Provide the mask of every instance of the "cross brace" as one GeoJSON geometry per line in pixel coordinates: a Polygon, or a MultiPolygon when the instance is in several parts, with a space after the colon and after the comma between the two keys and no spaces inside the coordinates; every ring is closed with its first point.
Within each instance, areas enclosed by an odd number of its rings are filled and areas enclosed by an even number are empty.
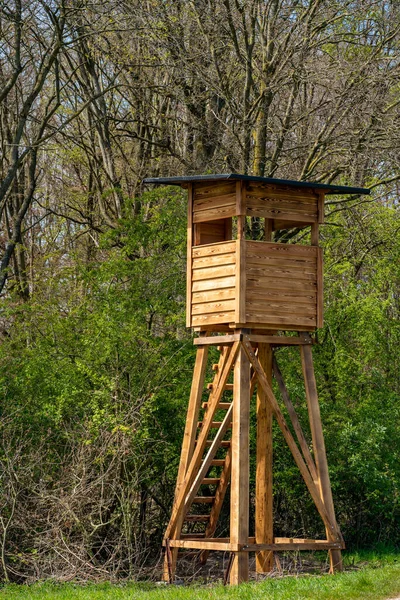
{"type": "Polygon", "coordinates": [[[257,572],[267,572],[273,568],[273,551],[286,550],[329,550],[331,572],[342,569],[341,554],[344,544],[335,516],[325,450],[312,358],[312,340],[308,333],[297,336],[260,335],[244,330],[239,330],[230,335],[201,336],[194,341],[198,347],[172,514],[165,535],[168,550],[165,561],[164,577],[167,581],[174,577],[178,548],[195,548],[202,550],[201,559],[205,563],[209,550],[220,550],[233,552],[229,583],[237,584],[248,579],[248,553],[255,551],[257,572]],[[276,420],[303,478],[327,532],[325,540],[298,540],[290,538],[274,538],[272,516],[272,416],[276,420]],[[272,355],[272,346],[296,345],[300,348],[313,448],[312,454],[285,385],[276,360],[272,355]],[[255,538],[249,537],[249,419],[250,399],[257,386],[257,450],[256,525],[255,538]],[[220,360],[213,368],[215,373],[213,383],[208,385],[210,395],[207,403],[202,402],[209,345],[219,346],[220,360]],[[230,483],[230,539],[214,538],[218,519],[230,483]],[[272,388],[272,372],[277,381],[297,442],[294,438],[272,388]],[[211,507],[210,514],[189,514],[193,505],[200,507],[211,507]],[[205,532],[193,531],[201,523],[205,523],[205,532]],[[184,535],[182,530],[186,522],[192,531],[184,535]],[[233,387],[233,399],[226,401],[223,394],[230,394],[233,387]],[[212,473],[221,467],[221,473],[212,473]],[[230,382],[233,370],[233,386],[230,382]]]}

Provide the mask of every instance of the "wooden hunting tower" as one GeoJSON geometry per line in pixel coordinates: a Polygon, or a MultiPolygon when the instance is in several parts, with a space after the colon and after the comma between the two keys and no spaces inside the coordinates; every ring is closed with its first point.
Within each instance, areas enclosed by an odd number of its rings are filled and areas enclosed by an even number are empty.
{"type": "Polygon", "coordinates": [[[198,549],[203,563],[211,549],[230,552],[226,576],[233,585],[248,580],[248,552],[255,552],[257,573],[272,571],[275,551],[328,549],[330,556],[330,571],[342,570],[341,553],[344,543],[334,512],[311,350],[313,341],[309,333],[323,325],[323,274],[322,251],[318,244],[318,228],[324,219],[324,194],[368,194],[369,190],[357,188],[229,174],[215,175],[145,179],[145,183],[182,186],[188,189],[187,307],[187,326],[200,333],[194,341],[197,351],[172,516],[165,535],[166,552],[164,578],[170,582],[174,578],[178,549],[198,549]],[[272,421],[275,417],[325,526],[326,539],[275,538],[273,529],[272,452],[272,421]],[[312,450],[295,411],[274,355],[274,348],[294,345],[300,348],[312,444],[312,450]],[[255,532],[249,532],[249,457],[250,403],[255,390],[257,425],[255,516],[255,532]],[[219,516],[230,484],[230,534],[228,538],[215,537],[219,516]],[[209,396],[207,402],[202,401],[209,346],[216,346],[221,354],[218,363],[213,365],[214,378],[207,386],[209,396]],[[311,228],[310,243],[289,243],[288,230],[311,228]],[[276,398],[272,388],[273,374],[280,391],[282,405],[276,398]],[[245,239],[253,229],[259,230],[258,240],[245,239]],[[291,429],[287,423],[284,411],[289,418],[291,429]]]}

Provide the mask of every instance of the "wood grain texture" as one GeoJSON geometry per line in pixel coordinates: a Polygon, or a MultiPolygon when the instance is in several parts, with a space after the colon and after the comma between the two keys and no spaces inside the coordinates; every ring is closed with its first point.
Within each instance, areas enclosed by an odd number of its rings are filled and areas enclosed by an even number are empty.
{"type": "Polygon", "coordinates": [[[235,342],[231,349],[229,347],[224,355],[224,365],[220,376],[216,388],[212,390],[209,401],[209,406],[203,420],[203,424],[196,442],[194,451],[183,482],[176,499],[172,512],[170,521],[165,534],[165,538],[171,538],[179,522],[185,516],[185,502],[188,494],[198,473],[205,448],[209,445],[207,439],[209,434],[211,425],[220,400],[238,352],[240,342],[235,342]]]}
{"type": "Polygon", "coordinates": [[[192,309],[192,317],[199,315],[205,315],[213,313],[226,312],[233,311],[235,308],[235,299],[231,300],[223,300],[203,303],[193,304],[192,309]]]}
{"type": "Polygon", "coordinates": [[[234,287],[235,286],[236,278],[235,276],[224,277],[195,281],[192,283],[192,287],[193,293],[214,290],[216,290],[234,287]]]}
{"type": "MultiPolygon", "coordinates": [[[[305,383],[307,403],[315,460],[318,477],[318,483],[322,500],[330,520],[334,527],[326,529],[328,541],[334,542],[341,538],[341,533],[336,521],[329,474],[324,438],[322,427],[318,396],[312,357],[312,348],[309,346],[302,346],[301,351],[303,374],[305,383]]],[[[343,570],[341,555],[340,550],[330,550],[330,572],[343,570]]]]}
{"type": "Polygon", "coordinates": [[[231,236],[227,235],[229,227],[229,223],[231,224],[232,219],[221,219],[216,221],[197,223],[194,226],[194,246],[221,242],[231,238],[231,236]]]}
{"type": "Polygon", "coordinates": [[[271,314],[267,312],[258,312],[250,312],[246,314],[246,321],[244,325],[250,323],[254,323],[258,326],[268,323],[275,329],[293,330],[300,326],[310,328],[306,331],[310,331],[316,328],[316,317],[286,316],[275,314],[271,314]]]}
{"type": "Polygon", "coordinates": [[[282,186],[252,182],[247,182],[245,196],[246,210],[246,214],[250,216],[265,217],[263,218],[274,220],[274,226],[277,222],[285,224],[290,222],[290,226],[302,226],[318,221],[318,195],[312,190],[306,190],[299,188],[291,188],[288,186],[282,186]]]}
{"type": "Polygon", "coordinates": [[[195,196],[193,207],[193,211],[198,213],[202,211],[235,204],[236,200],[236,196],[235,192],[228,194],[222,194],[211,197],[199,199],[195,196]]]}
{"type": "Polygon", "coordinates": [[[197,281],[207,279],[213,279],[221,277],[225,277],[231,275],[236,275],[236,270],[234,262],[228,264],[215,267],[210,267],[198,269],[192,271],[192,281],[197,281]]]}
{"type": "MultiPolygon", "coordinates": [[[[247,544],[249,535],[249,436],[250,382],[250,361],[241,343],[238,351],[234,369],[233,416],[232,443],[231,492],[230,531],[230,540],[232,544],[247,544]]],[[[248,580],[249,558],[247,552],[237,552],[234,557],[230,576],[230,583],[236,585],[248,580]]]]}
{"type": "Polygon", "coordinates": [[[317,327],[322,329],[324,321],[324,300],[323,277],[323,250],[320,248],[318,248],[317,265],[317,288],[318,292],[317,299],[317,327]]]}
{"type": "Polygon", "coordinates": [[[246,318],[239,323],[255,323],[262,325],[268,323],[274,329],[295,329],[301,327],[307,328],[311,331],[317,327],[317,268],[318,248],[285,244],[246,241],[246,318]]]}
{"type": "Polygon", "coordinates": [[[224,254],[232,252],[235,252],[235,241],[226,241],[222,242],[199,247],[193,247],[193,257],[196,258],[204,256],[210,256],[218,254],[224,254]]]}
{"type": "Polygon", "coordinates": [[[235,312],[233,311],[231,312],[226,312],[197,315],[192,315],[192,326],[199,326],[203,327],[209,325],[234,322],[235,318],[235,312]]]}
{"type": "Polygon", "coordinates": [[[228,288],[212,290],[209,290],[197,292],[193,292],[192,297],[192,301],[193,305],[199,303],[210,302],[235,299],[236,289],[232,287],[228,288]]]}
{"type": "MultiPolygon", "coordinates": [[[[220,461],[214,460],[212,464],[217,463],[217,465],[222,462],[221,466],[223,467],[219,483],[215,493],[215,500],[211,509],[209,520],[205,533],[206,538],[211,538],[215,533],[218,521],[228,487],[230,481],[231,471],[231,448],[229,448],[226,455],[225,459],[220,461]]],[[[208,555],[208,551],[207,550],[202,553],[200,560],[202,564],[206,563],[208,555]]]]}
{"type": "Polygon", "coordinates": [[[314,198],[315,199],[317,195],[313,189],[300,187],[290,186],[281,183],[275,184],[249,181],[251,182],[246,182],[246,194],[258,197],[266,196],[280,198],[290,198],[303,199],[307,201],[314,198]]]}
{"type": "Polygon", "coordinates": [[[250,253],[255,251],[272,256],[274,255],[284,257],[284,256],[299,257],[316,257],[317,251],[315,247],[295,244],[287,244],[247,240],[247,251],[250,253]]]}
{"type": "Polygon", "coordinates": [[[187,281],[186,304],[186,326],[189,327],[191,326],[191,293],[192,271],[192,258],[193,236],[193,222],[192,218],[193,212],[193,184],[189,184],[188,189],[188,201],[187,224],[187,281]]]}
{"type": "MultiPolygon", "coordinates": [[[[273,413],[262,385],[257,387],[256,411],[257,417],[256,460],[256,488],[255,511],[255,534],[256,544],[273,544],[273,452],[272,421],[273,413]]],[[[269,384],[272,385],[272,362],[273,354],[270,344],[258,343],[258,356],[260,363],[266,374],[269,384]]],[[[256,553],[256,572],[261,573],[270,572],[273,568],[274,564],[272,552],[266,550],[256,553]]]]}
{"type": "MultiPolygon", "coordinates": [[[[321,498],[320,493],[311,476],[306,464],[288,427],[285,419],[262,367],[249,341],[243,341],[242,344],[253,367],[258,379],[258,384],[262,386],[264,390],[279,426],[285,439],[316,506],[319,513],[326,527],[334,538],[335,543],[341,541],[336,528],[336,523],[332,521],[321,498]]],[[[301,346],[302,349],[309,348],[305,346],[301,346]]]]}
{"type": "Polygon", "coordinates": [[[229,204],[231,205],[221,206],[193,213],[193,222],[198,223],[206,221],[218,220],[222,218],[226,218],[234,216],[236,213],[236,209],[235,204],[229,204]]]}
{"type": "Polygon", "coordinates": [[[323,225],[324,221],[324,217],[325,195],[325,191],[319,189],[318,194],[318,223],[323,225]]]}
{"type": "Polygon", "coordinates": [[[235,310],[235,320],[238,322],[245,322],[246,318],[246,240],[242,239],[236,239],[236,295],[235,310]]]}
{"type": "Polygon", "coordinates": [[[230,194],[235,192],[235,188],[236,182],[234,181],[226,182],[196,182],[195,189],[195,196],[196,200],[218,196],[226,194],[230,194]]]}
{"type": "Polygon", "coordinates": [[[277,381],[280,392],[288,413],[305,460],[309,469],[311,475],[315,484],[318,485],[318,477],[316,467],[310,451],[309,446],[294,407],[292,403],[281,372],[275,357],[273,359],[273,371],[276,382],[277,381]]]}
{"type": "Polygon", "coordinates": [[[237,244],[234,240],[204,247],[193,248],[192,271],[191,318],[191,326],[196,327],[205,327],[215,325],[219,323],[227,323],[235,319],[237,270],[236,261],[241,258],[237,253],[237,244]]]}
{"type": "Polygon", "coordinates": [[[235,264],[236,260],[236,252],[222,254],[207,256],[197,257],[193,257],[192,261],[193,269],[199,269],[216,266],[231,264],[235,264]]]}

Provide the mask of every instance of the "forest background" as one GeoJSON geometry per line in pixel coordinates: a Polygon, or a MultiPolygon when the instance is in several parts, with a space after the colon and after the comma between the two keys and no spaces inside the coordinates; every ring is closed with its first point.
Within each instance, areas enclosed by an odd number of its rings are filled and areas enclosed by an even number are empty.
{"type": "MultiPolygon", "coordinates": [[[[171,506],[194,358],[191,332],[185,329],[185,197],[178,188],[145,189],[141,181],[147,176],[231,172],[371,187],[372,196],[329,197],[321,235],[325,256],[325,324],[314,353],[330,470],[338,519],[349,547],[400,544],[400,222],[399,210],[400,94],[400,4],[395,0],[104,0],[1,0],[0,5],[0,337],[0,575],[4,581],[31,581],[45,578],[110,579],[135,576],[160,557],[160,544],[171,506]]],[[[275,488],[276,533],[313,536],[323,532],[280,433],[275,431],[275,488]]],[[[301,419],[306,418],[299,359],[291,350],[280,350],[277,356],[301,419]]],[[[307,240],[308,230],[285,232],[286,242],[307,240]]],[[[257,240],[260,223],[249,221],[249,233],[257,240]]],[[[220,531],[228,526],[225,512],[220,531]]]]}

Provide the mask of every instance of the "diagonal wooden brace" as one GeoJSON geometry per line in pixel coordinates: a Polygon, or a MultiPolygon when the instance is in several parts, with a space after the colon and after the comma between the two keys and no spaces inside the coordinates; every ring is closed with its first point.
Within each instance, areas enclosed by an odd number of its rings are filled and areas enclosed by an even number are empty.
{"type": "Polygon", "coordinates": [[[290,399],[288,391],[285,384],[275,356],[273,358],[273,371],[276,382],[277,381],[280,392],[288,413],[305,460],[309,469],[311,475],[315,484],[318,485],[318,477],[317,470],[306,440],[305,436],[294,407],[290,399]]]}
{"type": "Polygon", "coordinates": [[[294,459],[306,484],[318,511],[327,529],[331,534],[334,539],[340,540],[340,536],[337,531],[336,523],[331,520],[321,498],[320,493],[311,476],[307,466],[288,427],[272,389],[262,368],[257,357],[254,352],[250,342],[245,339],[243,342],[243,346],[256,373],[260,384],[263,388],[271,405],[273,412],[285,439],[292,453],[294,459]]]}

